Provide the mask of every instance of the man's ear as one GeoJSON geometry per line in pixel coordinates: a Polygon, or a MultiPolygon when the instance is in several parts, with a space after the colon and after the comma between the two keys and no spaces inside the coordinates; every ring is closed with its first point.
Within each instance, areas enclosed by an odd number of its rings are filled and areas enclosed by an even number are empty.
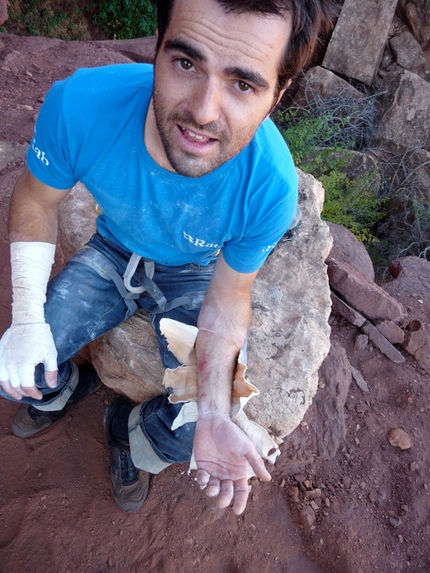
{"type": "Polygon", "coordinates": [[[280,101],[286,90],[290,85],[292,80],[289,80],[286,84],[284,88],[281,90],[280,91],[275,101],[274,102],[270,111],[267,115],[265,119],[267,119],[271,114],[280,101]]]}
{"type": "Polygon", "coordinates": [[[291,84],[292,80],[290,79],[285,85],[283,89],[279,92],[276,102],[275,102],[273,107],[276,107],[280,101],[286,90],[291,84]]]}

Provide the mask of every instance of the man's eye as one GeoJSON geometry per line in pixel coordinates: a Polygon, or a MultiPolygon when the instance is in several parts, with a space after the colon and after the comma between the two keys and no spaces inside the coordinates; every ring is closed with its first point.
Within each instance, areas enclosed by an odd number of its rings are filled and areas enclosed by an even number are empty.
{"type": "Polygon", "coordinates": [[[253,89],[250,85],[243,81],[239,81],[238,83],[238,87],[240,91],[245,93],[253,90],[253,89]]]}
{"type": "Polygon", "coordinates": [[[190,70],[193,66],[191,62],[188,60],[183,58],[179,60],[180,67],[185,70],[190,70]]]}

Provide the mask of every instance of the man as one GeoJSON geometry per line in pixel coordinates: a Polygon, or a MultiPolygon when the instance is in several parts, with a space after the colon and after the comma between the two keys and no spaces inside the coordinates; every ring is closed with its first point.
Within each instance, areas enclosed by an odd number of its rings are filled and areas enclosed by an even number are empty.
{"type": "Polygon", "coordinates": [[[158,339],[163,366],[172,369],[180,364],[168,350],[159,325],[162,316],[199,326],[196,344],[198,368],[198,421],[171,429],[180,408],[162,395],[137,406],[122,398],[106,409],[105,424],[112,461],[111,478],[114,499],[125,512],[139,510],[148,493],[149,473],[157,473],[171,463],[189,461],[194,451],[198,483],[222,508],[231,504],[238,515],[245,509],[248,496],[247,465],[265,482],[271,478],[251,441],[230,419],[232,375],[239,351],[244,346],[250,317],[250,289],[260,266],[292,222],[297,205],[297,180],[291,157],[278,131],[267,118],[291,79],[308,58],[329,12],[320,1],[278,0],[173,0],[159,3],[159,28],[155,66],[125,65],[80,71],[52,87],[40,112],[24,172],[14,190],[9,220],[11,247],[14,321],[0,342],[0,383],[3,397],[23,402],[11,425],[15,435],[28,438],[49,427],[64,415],[65,408],[97,389],[100,382],[92,366],[76,367],[70,359],[85,345],[141,308],[148,310],[158,339]],[[95,234],[51,283],[44,299],[55,250],[58,205],[78,179],[86,185],[102,209],[95,234]]]}

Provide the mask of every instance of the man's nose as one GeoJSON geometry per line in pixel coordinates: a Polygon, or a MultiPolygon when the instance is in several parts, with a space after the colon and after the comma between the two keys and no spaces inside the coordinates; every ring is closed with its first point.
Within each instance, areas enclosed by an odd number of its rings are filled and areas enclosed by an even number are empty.
{"type": "Polygon", "coordinates": [[[195,87],[189,110],[191,113],[196,123],[203,126],[209,124],[210,122],[219,121],[222,98],[222,90],[216,81],[206,81],[200,83],[195,87]]]}

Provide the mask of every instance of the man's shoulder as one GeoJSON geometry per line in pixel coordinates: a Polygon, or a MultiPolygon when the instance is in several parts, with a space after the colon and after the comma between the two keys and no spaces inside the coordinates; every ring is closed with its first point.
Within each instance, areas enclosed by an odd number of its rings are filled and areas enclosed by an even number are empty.
{"type": "Polygon", "coordinates": [[[117,64],[93,68],[79,68],[75,73],[64,80],[59,81],[54,84],[47,95],[46,103],[53,110],[58,109],[60,114],[65,118],[72,119],[77,122],[85,122],[96,121],[96,118],[108,114],[112,116],[123,111],[125,107],[131,107],[131,102],[141,101],[141,105],[151,97],[153,85],[153,67],[148,64],[117,64]]]}
{"type": "Polygon", "coordinates": [[[248,148],[245,160],[250,163],[250,167],[254,173],[258,172],[263,179],[266,178],[280,181],[285,180],[293,183],[296,177],[296,171],[293,159],[287,144],[276,126],[271,119],[267,119],[261,124],[248,148]]]}
{"type": "Polygon", "coordinates": [[[81,68],[77,70],[69,77],[61,81],[56,83],[54,87],[73,97],[79,97],[80,94],[84,94],[85,98],[98,97],[103,97],[103,93],[108,97],[112,97],[117,89],[122,94],[131,90],[146,89],[152,91],[153,79],[153,66],[149,64],[114,64],[93,68],[81,68]]]}

